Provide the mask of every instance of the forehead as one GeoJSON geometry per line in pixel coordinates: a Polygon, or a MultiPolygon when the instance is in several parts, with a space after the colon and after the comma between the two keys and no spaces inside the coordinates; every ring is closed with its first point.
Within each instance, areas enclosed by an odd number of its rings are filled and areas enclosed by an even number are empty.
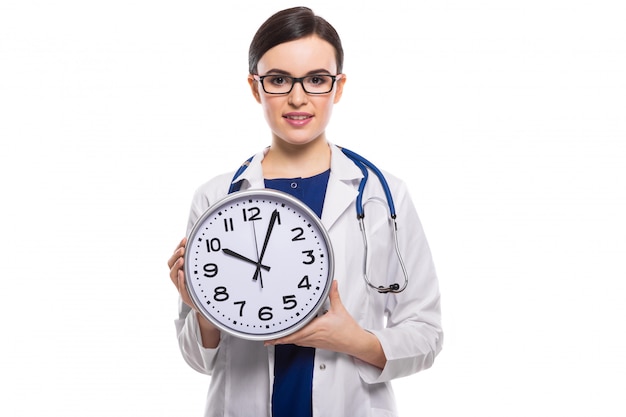
{"type": "Polygon", "coordinates": [[[276,46],[267,51],[261,58],[258,63],[257,69],[259,74],[263,74],[271,70],[280,70],[285,71],[292,75],[302,75],[314,70],[324,69],[333,74],[336,73],[337,66],[334,47],[328,42],[316,36],[312,36],[283,43],[276,46]]]}

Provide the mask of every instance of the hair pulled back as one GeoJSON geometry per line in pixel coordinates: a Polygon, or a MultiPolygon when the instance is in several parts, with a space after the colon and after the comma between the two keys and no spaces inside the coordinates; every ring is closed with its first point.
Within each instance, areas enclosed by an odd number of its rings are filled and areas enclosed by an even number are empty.
{"type": "Polygon", "coordinates": [[[323,18],[314,14],[312,10],[306,7],[294,7],[277,12],[265,21],[258,29],[250,45],[249,52],[249,74],[256,74],[258,62],[268,50],[280,44],[310,36],[315,35],[328,42],[334,47],[337,64],[337,73],[341,73],[343,65],[343,50],[340,38],[335,29],[323,18]]]}

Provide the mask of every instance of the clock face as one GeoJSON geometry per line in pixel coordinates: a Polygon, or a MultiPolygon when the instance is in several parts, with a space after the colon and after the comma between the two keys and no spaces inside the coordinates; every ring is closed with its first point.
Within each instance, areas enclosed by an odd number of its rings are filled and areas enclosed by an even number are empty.
{"type": "Polygon", "coordinates": [[[242,338],[254,340],[268,340],[284,336],[301,328],[313,318],[327,297],[333,277],[334,259],[328,235],[316,214],[296,198],[279,191],[264,189],[243,191],[232,194],[213,205],[201,216],[194,226],[188,239],[185,258],[185,274],[188,291],[199,311],[209,320],[222,330],[242,338]]]}

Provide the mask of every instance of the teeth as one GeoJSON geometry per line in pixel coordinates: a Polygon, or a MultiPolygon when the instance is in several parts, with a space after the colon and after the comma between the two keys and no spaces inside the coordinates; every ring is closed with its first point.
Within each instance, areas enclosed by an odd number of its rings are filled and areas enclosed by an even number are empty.
{"type": "Polygon", "coordinates": [[[289,116],[290,119],[297,120],[304,120],[308,118],[308,116],[289,116]]]}

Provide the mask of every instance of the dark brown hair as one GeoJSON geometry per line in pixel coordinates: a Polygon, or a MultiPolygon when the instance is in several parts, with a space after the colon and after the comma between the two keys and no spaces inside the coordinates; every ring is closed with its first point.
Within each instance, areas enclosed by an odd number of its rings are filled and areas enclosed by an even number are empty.
{"type": "Polygon", "coordinates": [[[264,22],[259,28],[250,44],[249,53],[249,74],[256,74],[258,61],[270,49],[280,44],[310,36],[315,35],[328,42],[334,47],[337,64],[337,72],[341,73],[343,65],[343,50],[340,38],[335,29],[323,18],[314,14],[312,10],[306,7],[294,7],[277,12],[264,22]]]}

